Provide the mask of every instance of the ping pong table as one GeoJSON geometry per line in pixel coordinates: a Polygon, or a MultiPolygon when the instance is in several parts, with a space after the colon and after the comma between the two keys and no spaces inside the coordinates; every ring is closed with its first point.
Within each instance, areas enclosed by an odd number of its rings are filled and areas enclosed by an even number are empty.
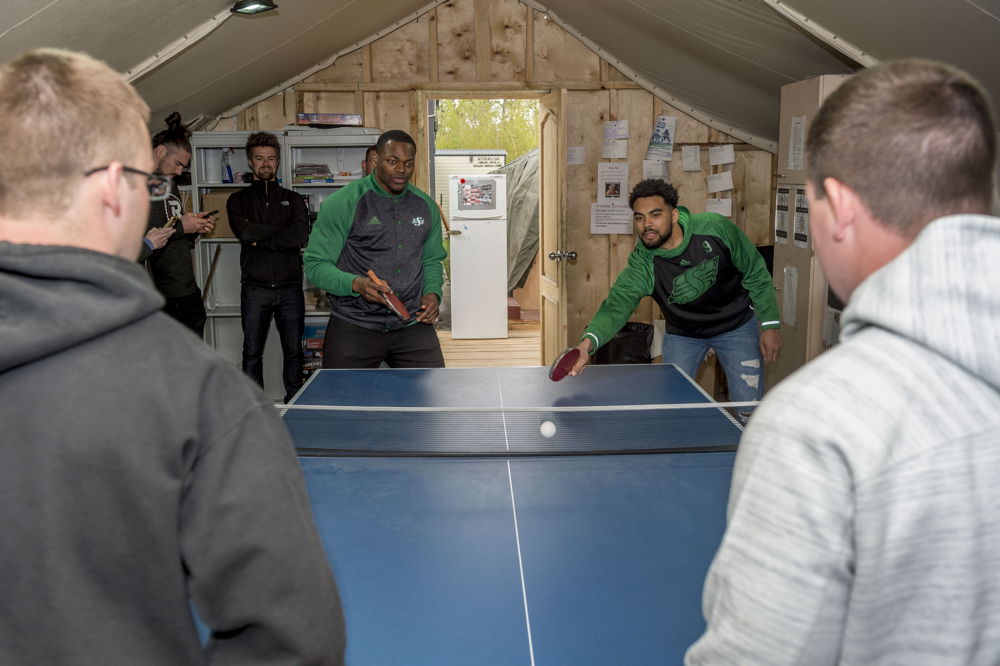
{"type": "Polygon", "coordinates": [[[611,406],[712,402],[706,393],[671,364],[590,366],[581,375],[552,383],[545,368],[473,368],[413,370],[317,370],[283,414],[298,449],[316,522],[340,589],[348,629],[348,665],[682,664],[684,652],[702,633],[701,593],[705,575],[722,536],[735,447],[742,429],[723,409],[699,409],[712,419],[688,430],[659,422],[654,410],[606,411],[611,406]],[[678,446],[685,453],[564,454],[538,432],[545,419],[557,424],[557,438],[572,440],[572,448],[607,453],[608,442],[619,448],[678,446]],[[430,441],[445,443],[443,455],[412,454],[430,441]],[[329,448],[356,441],[368,442],[357,451],[330,453],[329,448]],[[302,405],[353,407],[360,411],[309,410],[302,405]],[[369,457],[364,449],[381,449],[381,456],[369,457]]]}

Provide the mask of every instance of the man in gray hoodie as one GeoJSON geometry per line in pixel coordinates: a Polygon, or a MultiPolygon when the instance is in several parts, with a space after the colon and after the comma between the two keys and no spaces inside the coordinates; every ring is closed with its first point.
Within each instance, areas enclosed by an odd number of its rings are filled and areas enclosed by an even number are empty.
{"type": "Polygon", "coordinates": [[[204,345],[195,335],[161,311],[164,301],[136,261],[151,200],[168,194],[169,178],[154,175],[147,127],[148,107],[119,74],[88,56],[62,51],[38,49],[0,66],[0,154],[19,158],[0,161],[0,541],[0,664],[108,664],[164,666],[207,664],[343,664],[344,625],[336,587],[316,531],[294,449],[274,407],[251,381],[204,345]],[[203,648],[191,611],[192,605],[211,633],[203,648]]]}
{"type": "Polygon", "coordinates": [[[847,303],[840,343],[772,390],[750,421],[737,454],[725,536],[707,578],[703,603],[708,630],[687,654],[686,664],[752,664],[957,666],[996,664],[1000,650],[1000,293],[1000,220],[990,215],[997,135],[986,95],[968,75],[938,63],[904,59],[853,75],[827,99],[809,127],[806,149],[810,224],[817,255],[833,290],[847,303]]]}

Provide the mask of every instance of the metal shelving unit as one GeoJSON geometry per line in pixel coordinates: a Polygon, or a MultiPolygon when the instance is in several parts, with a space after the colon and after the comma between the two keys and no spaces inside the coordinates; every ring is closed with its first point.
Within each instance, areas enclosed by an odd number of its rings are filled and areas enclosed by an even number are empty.
{"type": "MultiPolygon", "coordinates": [[[[381,131],[371,128],[341,128],[332,130],[292,129],[276,133],[282,146],[279,179],[282,185],[303,195],[311,212],[316,213],[325,197],[360,176],[360,166],[367,148],[375,142],[381,131]],[[292,183],[294,166],[304,163],[327,164],[334,176],[330,181],[310,183],[292,183]],[[337,175],[350,170],[358,170],[352,177],[337,175]]],[[[241,366],[243,337],[240,314],[240,246],[237,239],[228,237],[201,237],[195,247],[195,276],[202,289],[208,319],[205,330],[205,341],[237,367],[241,366]]],[[[249,131],[234,132],[195,132],[192,136],[191,179],[192,211],[202,211],[202,196],[210,194],[230,194],[248,185],[240,181],[240,174],[249,171],[244,148],[249,131]],[[222,181],[222,152],[227,150],[235,183],[222,181]]],[[[269,397],[277,401],[283,397],[281,352],[277,331],[272,323],[264,354],[264,390],[269,397]]],[[[310,332],[325,325],[330,314],[323,301],[315,308],[309,307],[307,298],[306,321],[307,338],[314,339],[310,332]]],[[[313,292],[317,289],[306,282],[302,288],[313,292]]]]}

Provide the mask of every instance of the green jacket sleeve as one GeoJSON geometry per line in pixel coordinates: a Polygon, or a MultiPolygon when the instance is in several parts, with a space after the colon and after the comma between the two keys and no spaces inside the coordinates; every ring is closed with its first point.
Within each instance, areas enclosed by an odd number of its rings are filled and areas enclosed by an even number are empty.
{"type": "Polygon", "coordinates": [[[762,329],[780,329],[780,318],[775,289],[763,258],[759,251],[742,230],[734,224],[729,223],[721,226],[726,243],[729,247],[734,265],[743,277],[741,285],[748,291],[762,329]]]}
{"type": "Polygon", "coordinates": [[[619,275],[602,304],[585,330],[584,337],[590,337],[593,342],[591,354],[606,343],[625,325],[642,298],[651,294],[653,289],[653,277],[652,256],[645,248],[637,247],[629,256],[627,265],[619,275]]]}
{"type": "Polygon", "coordinates": [[[447,256],[443,244],[441,216],[437,205],[428,196],[431,212],[431,228],[423,246],[422,254],[423,294],[435,293],[440,303],[442,297],[443,272],[442,263],[447,256]]]}
{"type": "Polygon", "coordinates": [[[309,241],[303,256],[303,264],[306,275],[311,283],[332,294],[339,296],[358,295],[352,289],[352,283],[356,275],[342,271],[336,265],[350,231],[355,211],[356,201],[347,196],[339,196],[339,192],[327,198],[322,205],[318,218],[309,237],[309,241]]]}

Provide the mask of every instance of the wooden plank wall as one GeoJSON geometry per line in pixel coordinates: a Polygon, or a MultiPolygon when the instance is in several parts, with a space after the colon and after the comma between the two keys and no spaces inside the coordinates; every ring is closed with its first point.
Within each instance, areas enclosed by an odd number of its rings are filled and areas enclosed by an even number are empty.
{"type": "MultiPolygon", "coordinates": [[[[452,0],[349,54],[282,93],[252,106],[239,114],[239,129],[279,129],[294,121],[296,112],[364,113],[365,125],[382,129],[399,128],[409,131],[422,147],[426,145],[423,110],[427,98],[539,96],[555,88],[567,90],[567,145],[585,147],[586,163],[566,167],[564,223],[568,249],[578,252],[578,259],[568,267],[568,336],[575,342],[624,264],[635,240],[632,235],[590,235],[590,206],[596,195],[597,163],[601,161],[601,123],[608,120],[629,120],[629,184],[634,185],[641,177],[642,160],[657,115],[677,117],[675,149],[679,157],[670,163],[670,178],[680,191],[681,203],[695,212],[704,211],[707,174],[725,169],[733,170],[735,191],[719,195],[733,197],[733,219],[757,245],[769,244],[772,237],[772,154],[747,145],[692,118],[637,85],[545,15],[514,0],[452,0]],[[735,143],[737,163],[720,167],[708,167],[708,146],[735,143]],[[702,172],[683,172],[679,155],[682,144],[702,147],[702,172]]],[[[632,318],[647,322],[658,313],[647,298],[632,318]]],[[[428,173],[424,160],[419,160],[413,183],[426,189],[428,173]]]]}

